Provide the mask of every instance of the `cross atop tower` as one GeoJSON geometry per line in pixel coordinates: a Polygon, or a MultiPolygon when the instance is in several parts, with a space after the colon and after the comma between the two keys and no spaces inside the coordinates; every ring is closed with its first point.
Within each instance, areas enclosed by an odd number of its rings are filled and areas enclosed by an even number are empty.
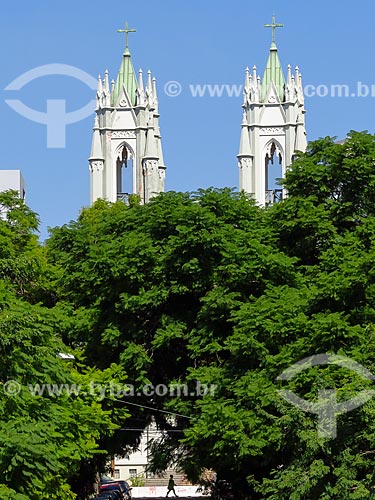
{"type": "Polygon", "coordinates": [[[276,28],[280,28],[285,26],[284,25],[279,23],[276,23],[275,20],[275,15],[273,15],[272,18],[272,23],[270,24],[265,24],[264,27],[272,28],[272,43],[275,43],[275,32],[276,28]]]}
{"type": "Polygon", "coordinates": [[[128,21],[126,21],[125,25],[125,29],[118,29],[117,32],[121,33],[125,33],[126,35],[126,47],[124,48],[128,48],[128,34],[132,32],[136,32],[136,30],[134,29],[129,29],[128,25],[128,21]]]}

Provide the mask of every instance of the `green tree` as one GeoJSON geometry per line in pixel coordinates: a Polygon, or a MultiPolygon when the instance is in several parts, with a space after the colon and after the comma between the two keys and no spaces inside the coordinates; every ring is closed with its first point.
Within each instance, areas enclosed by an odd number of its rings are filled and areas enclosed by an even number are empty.
{"type": "MultiPolygon", "coordinates": [[[[78,340],[85,342],[85,354],[93,365],[103,367],[110,363],[118,363],[127,375],[128,379],[140,392],[145,384],[173,386],[177,384],[188,384],[190,393],[195,391],[197,379],[203,384],[226,384],[230,376],[224,369],[231,356],[227,343],[233,329],[233,314],[250,298],[262,297],[268,286],[295,285],[296,275],[293,259],[278,250],[275,235],[266,222],[265,213],[244,196],[225,190],[210,190],[192,194],[167,193],[142,206],[127,207],[119,202],[113,205],[100,202],[82,213],[78,221],[54,230],[48,245],[51,261],[65,270],[57,284],[61,298],[74,304],[76,309],[64,338],[74,346],[78,340]]],[[[161,410],[193,417],[202,408],[200,400],[213,405],[220,404],[225,396],[204,398],[200,394],[181,398],[162,396],[128,398],[124,400],[153,408],[146,413],[145,423],[153,415],[159,426],[167,431],[161,452],[155,455],[154,470],[162,470],[176,455],[176,445],[181,462],[191,477],[197,476],[203,466],[212,466],[220,472],[231,470],[218,441],[205,447],[203,441],[198,451],[197,440],[191,447],[186,439],[184,445],[175,430],[189,429],[189,419],[178,416],[171,420],[161,410]],[[193,448],[202,456],[202,462],[196,459],[193,448]]],[[[124,435],[122,444],[126,447],[128,436],[124,435]]],[[[140,416],[132,409],[132,416],[140,416]]],[[[232,441],[232,448],[238,446],[232,441]]]]}
{"type": "MultiPolygon", "coordinates": [[[[159,196],[146,205],[98,202],[91,208],[83,211],[77,221],[53,230],[48,246],[49,263],[58,269],[53,286],[60,301],[56,308],[70,312],[60,331],[64,340],[70,346],[81,349],[90,366],[104,369],[114,364],[123,374],[123,381],[133,384],[140,393],[145,384],[173,386],[182,383],[189,387],[187,394],[177,395],[122,397],[133,417],[148,422],[152,416],[164,433],[162,442],[154,445],[154,470],[162,470],[170,461],[177,461],[194,480],[205,467],[217,470],[218,476],[232,481],[239,497],[300,499],[365,498],[373,494],[374,408],[373,400],[337,418],[337,438],[322,438],[317,435],[317,417],[295,407],[281,397],[279,390],[287,388],[310,402],[316,402],[321,390],[335,389],[340,403],[372,387],[372,382],[338,364],[312,367],[299,373],[287,383],[276,380],[284,370],[307,357],[326,352],[346,356],[374,372],[374,299],[375,201],[374,135],[351,132],[343,145],[328,137],[310,144],[307,152],[299,156],[284,180],[290,196],[286,200],[266,209],[259,208],[245,196],[226,189],[201,191],[194,194],[169,193],[159,196]],[[216,388],[206,394],[195,393],[196,381],[216,388]]],[[[135,442],[135,433],[117,435],[117,450],[123,451],[135,442]]]]}
{"type": "Polygon", "coordinates": [[[99,449],[100,438],[113,432],[112,417],[89,391],[89,380],[101,381],[105,377],[112,378],[115,372],[109,368],[108,373],[91,370],[90,374],[74,361],[65,361],[60,354],[68,352],[59,335],[61,315],[58,310],[45,307],[54,303],[49,280],[56,273],[47,261],[44,249],[40,247],[35,233],[38,226],[37,216],[18,198],[15,192],[0,193],[1,216],[0,221],[0,342],[0,498],[17,500],[68,499],[77,498],[70,487],[83,462],[105,452],[99,449]]]}

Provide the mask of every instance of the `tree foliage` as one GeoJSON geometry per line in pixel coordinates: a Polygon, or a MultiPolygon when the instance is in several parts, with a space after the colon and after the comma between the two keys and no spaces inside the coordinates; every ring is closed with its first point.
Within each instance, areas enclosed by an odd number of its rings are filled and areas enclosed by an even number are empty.
{"type": "MultiPolygon", "coordinates": [[[[61,354],[68,352],[59,335],[59,315],[40,301],[44,299],[50,305],[54,300],[48,279],[55,274],[46,259],[45,250],[38,243],[35,233],[38,223],[36,215],[27,208],[14,192],[0,193],[0,204],[2,211],[0,222],[0,354],[0,484],[0,498],[17,500],[68,499],[76,498],[69,483],[78,472],[83,460],[90,459],[99,452],[98,442],[101,436],[110,433],[113,426],[110,416],[90,393],[84,394],[85,375],[74,363],[62,359],[61,354]],[[77,389],[77,394],[69,394],[73,383],[77,389]]],[[[98,373],[90,376],[99,380],[102,374],[98,373]]]]}
{"type": "MultiPolygon", "coordinates": [[[[373,388],[373,381],[354,368],[354,361],[374,372],[375,318],[375,141],[371,134],[350,132],[343,145],[328,137],[311,143],[306,153],[300,155],[288,172],[285,182],[289,197],[269,208],[258,208],[250,198],[227,189],[208,189],[189,194],[169,192],[152,199],[148,205],[99,202],[82,212],[77,220],[53,230],[45,250],[30,240],[25,251],[16,246],[22,234],[21,214],[19,235],[13,240],[12,217],[0,229],[0,248],[12,263],[3,277],[4,315],[10,323],[0,332],[13,357],[4,359],[4,382],[11,376],[22,380],[21,398],[4,398],[8,415],[20,414],[20,420],[4,419],[0,440],[10,439],[0,463],[8,463],[15,448],[11,440],[23,435],[15,424],[35,429],[31,447],[38,455],[38,446],[51,446],[48,463],[35,459],[48,481],[48,471],[59,466],[60,492],[66,487],[67,467],[90,462],[98,446],[112,453],[124,454],[138,444],[139,428],[154,420],[163,432],[161,442],[153,442],[153,470],[158,472],[174,461],[195,481],[206,467],[232,482],[238,498],[299,499],[367,498],[374,494],[375,404],[370,398],[351,411],[335,413],[335,434],[318,434],[319,416],[301,410],[282,397],[281,391],[286,389],[315,405],[329,389],[334,392],[339,404],[373,388]],[[33,398],[25,389],[25,362],[32,363],[36,382],[50,373],[51,380],[94,380],[104,386],[116,382],[116,394],[106,392],[101,400],[94,393],[81,398],[33,398]],[[21,269],[22,252],[30,252],[37,264],[35,274],[17,282],[15,270],[21,269]],[[61,360],[56,361],[56,349],[63,349],[62,342],[76,353],[79,363],[69,369],[61,360]],[[52,455],[53,446],[62,446],[61,435],[67,432],[71,415],[82,424],[71,435],[72,440],[52,455]],[[56,415],[63,406],[62,416],[48,419],[52,438],[44,442],[38,426],[47,412],[56,415]],[[313,366],[313,356],[321,354],[341,356],[346,362],[313,366]],[[311,359],[288,380],[281,381],[278,375],[305,358],[311,359]],[[109,423],[135,431],[102,432],[109,423]],[[43,345],[49,346],[45,356],[36,355],[43,345]],[[162,391],[143,390],[167,387],[162,391]],[[175,392],[180,383],[185,390],[175,392]]],[[[12,463],[4,487],[25,484],[26,478],[12,482],[12,463]]],[[[25,439],[19,445],[29,459],[25,439]]],[[[38,474],[32,471],[38,489],[38,474]]],[[[26,494],[18,487],[15,494],[26,494]]]]}
{"type": "Polygon", "coordinates": [[[154,470],[159,470],[175,459],[196,480],[203,467],[215,469],[219,476],[232,480],[239,491],[254,498],[364,498],[373,492],[374,417],[372,400],[353,411],[339,416],[336,439],[317,437],[317,417],[295,407],[281,397],[279,390],[286,387],[310,402],[316,402],[321,390],[334,388],[341,403],[372,384],[343,366],[316,366],[302,371],[287,384],[276,381],[281,372],[301,359],[321,353],[341,354],[373,370],[374,320],[375,146],[372,134],[351,132],[343,145],[328,137],[311,143],[307,152],[300,155],[284,180],[290,197],[269,209],[257,208],[251,200],[228,190],[208,190],[192,194],[166,193],[145,206],[100,202],[82,212],[77,222],[55,229],[49,242],[49,260],[65,271],[56,282],[60,297],[74,306],[72,325],[64,334],[67,342],[76,345],[78,338],[90,364],[103,368],[112,362],[121,366],[130,382],[140,389],[143,384],[188,384],[190,395],[138,397],[132,400],[149,406],[160,428],[166,430],[162,443],[154,443],[154,470]],[[196,381],[216,388],[205,395],[193,394],[196,381]],[[175,417],[167,416],[159,410],[175,412],[175,417]]]}

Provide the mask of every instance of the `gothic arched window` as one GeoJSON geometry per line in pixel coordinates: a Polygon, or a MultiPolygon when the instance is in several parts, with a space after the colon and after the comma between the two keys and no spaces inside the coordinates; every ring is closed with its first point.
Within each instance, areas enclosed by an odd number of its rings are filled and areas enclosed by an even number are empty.
{"type": "Polygon", "coordinates": [[[279,146],[274,140],[267,146],[265,157],[265,203],[268,205],[281,201],[283,193],[282,186],[279,184],[282,177],[282,154],[279,146]]]}
{"type": "Polygon", "coordinates": [[[129,195],[133,192],[133,167],[132,154],[130,150],[125,143],[122,148],[118,150],[118,154],[116,160],[117,186],[117,199],[125,201],[127,200],[129,195]]]}

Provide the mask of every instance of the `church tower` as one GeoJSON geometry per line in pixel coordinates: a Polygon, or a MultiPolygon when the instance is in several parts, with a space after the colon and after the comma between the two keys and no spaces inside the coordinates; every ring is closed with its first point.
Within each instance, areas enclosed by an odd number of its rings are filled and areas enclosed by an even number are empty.
{"type": "Polygon", "coordinates": [[[271,23],[264,26],[272,28],[272,41],[265,71],[262,81],[254,65],[251,75],[247,67],[245,74],[243,113],[238,161],[240,190],[253,195],[256,202],[262,206],[266,206],[282,199],[286,196],[285,190],[277,183],[277,179],[285,177],[286,171],[293,161],[296,151],[305,151],[307,144],[306,140],[304,99],[301,75],[297,66],[293,75],[289,64],[286,81],[279,59],[275,39],[275,29],[284,25],[275,23],[275,15],[271,23]]]}
{"type": "Polygon", "coordinates": [[[136,78],[128,45],[128,35],[136,30],[129,29],[127,22],[125,29],[117,31],[126,34],[126,43],[121,64],[116,81],[109,82],[108,72],[106,69],[103,80],[99,75],[96,97],[96,106],[91,153],[89,159],[90,181],[90,205],[100,198],[113,202],[120,200],[127,202],[130,194],[138,194],[142,203],[147,203],[151,198],[164,190],[165,170],[159,125],[158,99],[155,79],[148,70],[144,86],[142,70],[139,70],[138,78],[136,78]]]}

